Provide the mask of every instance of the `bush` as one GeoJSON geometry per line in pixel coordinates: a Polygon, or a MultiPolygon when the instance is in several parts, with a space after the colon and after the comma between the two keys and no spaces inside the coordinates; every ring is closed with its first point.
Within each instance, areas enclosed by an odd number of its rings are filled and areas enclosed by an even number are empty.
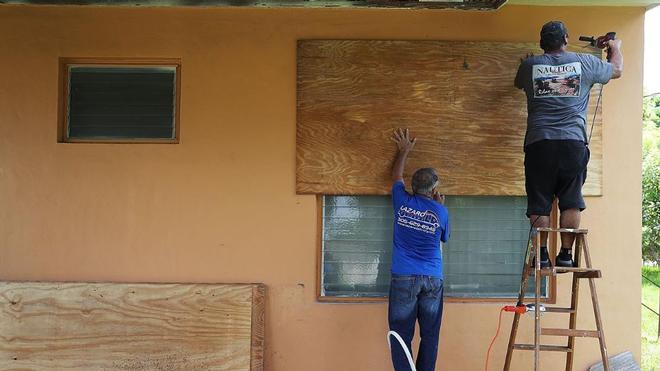
{"type": "Polygon", "coordinates": [[[643,119],[644,123],[643,130],[643,163],[642,186],[643,195],[642,210],[642,251],[644,260],[660,264],[660,249],[659,245],[660,241],[660,94],[653,97],[648,97],[644,99],[643,119]]]}

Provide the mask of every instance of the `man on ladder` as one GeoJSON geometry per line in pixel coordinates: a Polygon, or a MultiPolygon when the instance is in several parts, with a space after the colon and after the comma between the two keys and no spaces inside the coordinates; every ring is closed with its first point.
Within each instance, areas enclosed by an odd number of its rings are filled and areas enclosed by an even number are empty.
{"type": "MultiPolygon", "coordinates": [[[[525,158],[525,183],[528,200],[527,216],[534,227],[550,227],[549,217],[554,197],[558,198],[561,228],[578,228],[580,224],[580,213],[586,207],[582,194],[582,186],[586,180],[589,155],[587,129],[587,111],[590,90],[595,83],[606,84],[609,80],[621,77],[623,69],[623,58],[620,50],[621,40],[607,40],[608,53],[610,60],[606,62],[592,55],[568,52],[568,31],[562,22],[554,21],[545,24],[540,31],[540,45],[545,54],[528,57],[522,61],[513,84],[526,92],[528,111],[527,130],[524,144],[525,158]]],[[[561,233],[561,249],[555,261],[557,266],[569,267],[574,265],[571,249],[576,236],[572,233],[561,233]]],[[[547,246],[547,232],[541,232],[541,265],[543,269],[551,266],[547,246]]]]}

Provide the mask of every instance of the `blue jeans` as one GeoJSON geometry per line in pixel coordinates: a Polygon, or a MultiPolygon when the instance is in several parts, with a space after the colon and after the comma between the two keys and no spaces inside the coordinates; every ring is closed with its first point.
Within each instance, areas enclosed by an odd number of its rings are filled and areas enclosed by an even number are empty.
{"type": "MultiPolygon", "coordinates": [[[[414,333],[416,320],[419,320],[421,340],[416,365],[418,371],[434,371],[437,357],[439,336],[443,309],[443,279],[420,275],[397,275],[393,273],[390,288],[388,317],[390,330],[395,331],[401,336],[412,355],[411,343],[414,333]]],[[[395,371],[410,371],[410,367],[405,354],[399,343],[392,336],[391,343],[391,351],[393,364],[395,371]]]]}

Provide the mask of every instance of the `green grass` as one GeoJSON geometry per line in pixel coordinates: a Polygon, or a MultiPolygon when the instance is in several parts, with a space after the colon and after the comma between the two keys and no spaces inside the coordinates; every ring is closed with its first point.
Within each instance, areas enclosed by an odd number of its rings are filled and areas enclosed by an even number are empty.
{"type": "MultiPolygon", "coordinates": [[[[658,338],[658,317],[645,307],[642,308],[642,371],[660,371],[660,342],[658,338]]],[[[642,302],[656,311],[660,313],[659,302],[660,289],[652,284],[647,279],[642,279],[642,302]]],[[[642,274],[660,284],[660,268],[656,267],[642,267],[642,274]]]]}

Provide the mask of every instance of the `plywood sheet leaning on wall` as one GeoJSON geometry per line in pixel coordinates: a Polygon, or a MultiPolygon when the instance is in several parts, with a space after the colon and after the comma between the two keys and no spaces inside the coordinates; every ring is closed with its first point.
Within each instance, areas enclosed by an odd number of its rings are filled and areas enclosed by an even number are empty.
{"type": "MultiPolygon", "coordinates": [[[[526,100],[523,93],[512,86],[521,57],[531,52],[539,53],[538,45],[529,43],[429,41],[333,40],[304,40],[298,42],[297,109],[297,192],[317,194],[388,194],[390,190],[390,172],[396,146],[389,139],[395,127],[408,127],[419,140],[406,169],[408,178],[417,167],[435,166],[441,174],[443,192],[452,195],[524,195],[523,142],[526,126],[526,100]]],[[[584,189],[586,195],[601,195],[601,115],[598,111],[591,146],[591,159],[588,179],[584,189]]],[[[591,113],[595,107],[599,87],[594,87],[590,103],[591,113]]],[[[600,50],[578,49],[600,56],[600,50]]]]}
{"type": "Polygon", "coordinates": [[[43,370],[49,369],[98,370],[263,370],[264,328],[264,306],[265,286],[258,284],[142,284],[1,282],[0,287],[0,369],[43,370]]]}

